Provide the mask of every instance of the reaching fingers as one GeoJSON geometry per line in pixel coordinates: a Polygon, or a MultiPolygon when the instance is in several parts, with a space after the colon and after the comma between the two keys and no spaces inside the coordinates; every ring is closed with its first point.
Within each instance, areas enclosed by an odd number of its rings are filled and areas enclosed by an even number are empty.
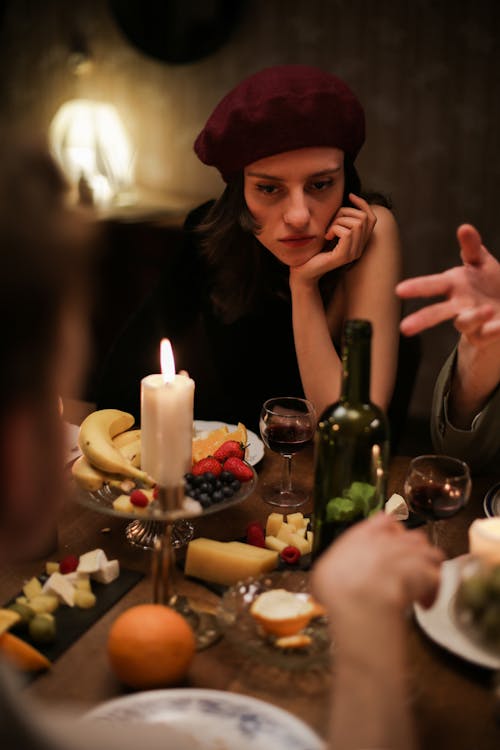
{"type": "Polygon", "coordinates": [[[451,281],[448,271],[442,273],[412,278],[401,282],[396,286],[396,294],[400,297],[405,299],[423,297],[429,297],[445,295],[449,293],[452,289],[451,281]]]}
{"type": "Polygon", "coordinates": [[[415,335],[444,321],[455,317],[457,312],[455,303],[451,300],[424,307],[418,311],[405,317],[400,324],[400,329],[403,334],[407,336],[415,335]]]}
{"type": "Polygon", "coordinates": [[[461,333],[467,335],[480,334],[482,326],[485,323],[493,317],[495,312],[491,305],[484,305],[480,307],[467,309],[457,315],[454,322],[456,329],[461,333]]]}
{"type": "Polygon", "coordinates": [[[475,227],[469,224],[462,224],[457,230],[457,237],[460,247],[462,261],[467,264],[476,265],[480,263],[482,259],[482,249],[481,236],[475,227]]]}

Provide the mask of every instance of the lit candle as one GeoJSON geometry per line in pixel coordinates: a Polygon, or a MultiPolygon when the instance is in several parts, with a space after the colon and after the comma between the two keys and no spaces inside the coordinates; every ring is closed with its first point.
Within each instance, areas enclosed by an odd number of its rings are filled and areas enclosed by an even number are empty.
{"type": "Polygon", "coordinates": [[[493,565],[500,564],[500,518],[476,519],[469,528],[469,539],[470,553],[479,558],[484,563],[493,565]]]}
{"type": "Polygon", "coordinates": [[[183,475],[191,469],[192,457],[193,407],[195,382],[185,374],[176,374],[171,344],[167,338],[161,341],[161,366],[162,374],[152,374],[142,379],[141,386],[141,466],[161,487],[174,488],[183,484],[183,475]]]}

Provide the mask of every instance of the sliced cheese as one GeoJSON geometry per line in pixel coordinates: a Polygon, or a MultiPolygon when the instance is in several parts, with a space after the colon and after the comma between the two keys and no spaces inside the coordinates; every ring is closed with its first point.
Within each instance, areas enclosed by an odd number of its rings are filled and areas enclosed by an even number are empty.
{"type": "Polygon", "coordinates": [[[191,541],[188,545],[185,569],[186,575],[193,576],[214,583],[225,585],[231,585],[242,579],[267,573],[276,568],[278,560],[277,552],[238,542],[221,542],[204,538],[199,538],[191,541]]]}
{"type": "Polygon", "coordinates": [[[137,511],[137,507],[132,504],[130,500],[130,495],[126,494],[120,494],[117,498],[113,500],[113,507],[116,511],[124,513],[133,513],[137,511]]]}
{"type": "Polygon", "coordinates": [[[292,526],[287,523],[283,523],[279,530],[277,534],[277,538],[285,542],[290,545],[295,544],[292,540],[296,535],[295,527],[292,526]]]}
{"type": "Polygon", "coordinates": [[[117,559],[112,560],[108,560],[102,569],[93,574],[92,573],[92,578],[96,581],[103,584],[108,584],[110,583],[119,577],[120,571],[119,563],[117,559]]]}
{"type": "Polygon", "coordinates": [[[273,511],[268,517],[266,524],[266,535],[276,537],[279,530],[284,520],[284,515],[273,511]]]}
{"type": "Polygon", "coordinates": [[[308,525],[308,519],[304,519],[303,514],[299,512],[291,514],[287,514],[286,523],[294,527],[297,531],[303,528],[308,525]]]}
{"type": "Polygon", "coordinates": [[[77,571],[79,573],[87,573],[91,574],[95,573],[103,568],[107,562],[107,558],[103,550],[98,548],[90,551],[80,556],[77,571]]]}
{"type": "Polygon", "coordinates": [[[71,582],[67,580],[66,576],[58,572],[54,572],[46,581],[43,587],[43,594],[54,594],[63,602],[69,606],[74,606],[74,588],[71,582]]]}

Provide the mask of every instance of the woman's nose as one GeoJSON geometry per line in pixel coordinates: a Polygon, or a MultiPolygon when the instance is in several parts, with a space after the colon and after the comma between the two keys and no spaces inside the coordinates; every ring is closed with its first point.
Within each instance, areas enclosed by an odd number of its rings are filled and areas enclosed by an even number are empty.
{"type": "Polygon", "coordinates": [[[310,217],[310,211],[303,193],[297,193],[289,197],[288,201],[283,214],[283,219],[286,224],[293,227],[300,228],[305,226],[308,224],[310,217]]]}

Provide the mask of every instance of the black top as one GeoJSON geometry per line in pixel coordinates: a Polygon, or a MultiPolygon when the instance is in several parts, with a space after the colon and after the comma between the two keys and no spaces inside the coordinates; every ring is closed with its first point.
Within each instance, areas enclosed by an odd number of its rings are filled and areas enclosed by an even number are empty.
{"type": "MultiPolygon", "coordinates": [[[[260,410],[264,401],[270,397],[286,395],[304,397],[295,351],[292,326],[292,313],[287,284],[279,295],[273,289],[261,298],[255,309],[231,323],[221,320],[211,300],[210,272],[199,246],[199,241],[194,229],[206,214],[210,204],[205,204],[190,213],[186,221],[183,241],[155,290],[125,327],[113,345],[99,378],[96,398],[98,408],[117,408],[131,413],[140,421],[140,381],[146,375],[159,371],[159,348],[161,337],[171,338],[177,370],[186,369],[195,382],[195,418],[231,422],[242,422],[253,430],[258,429],[260,410]]],[[[282,265],[263,248],[269,263],[282,265]]],[[[282,269],[277,276],[286,278],[282,269]]]]}
{"type": "MultiPolygon", "coordinates": [[[[151,295],[127,323],[112,347],[97,378],[97,390],[93,396],[98,408],[116,408],[132,413],[140,424],[140,380],[147,375],[160,372],[159,355],[161,338],[167,337],[172,341],[177,370],[186,369],[195,382],[195,418],[233,423],[240,421],[257,432],[261,406],[266,399],[277,396],[304,396],[295,351],[292,323],[292,309],[288,281],[288,268],[263,247],[265,266],[265,284],[255,309],[231,323],[223,322],[212,303],[210,270],[200,248],[199,238],[195,230],[213,203],[209,202],[192,211],[186,219],[182,241],[151,295]]],[[[404,426],[421,355],[420,338],[400,338],[396,386],[388,411],[393,451],[404,426]]]]}

